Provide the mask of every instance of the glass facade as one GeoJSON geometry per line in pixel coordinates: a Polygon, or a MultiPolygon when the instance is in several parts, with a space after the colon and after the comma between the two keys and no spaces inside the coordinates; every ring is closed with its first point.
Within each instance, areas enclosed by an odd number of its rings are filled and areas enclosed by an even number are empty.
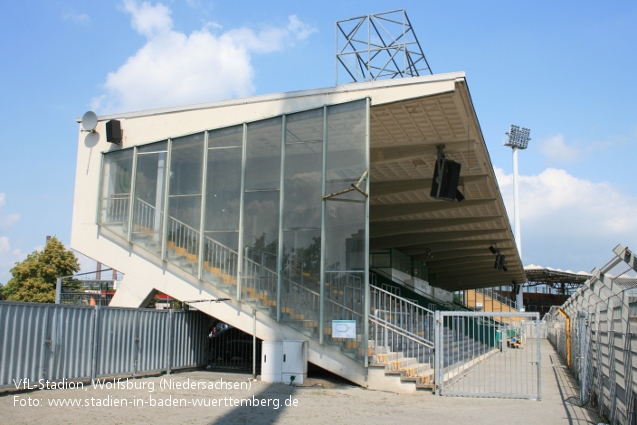
{"type": "Polygon", "coordinates": [[[176,266],[321,342],[340,345],[343,352],[361,361],[365,356],[365,300],[367,272],[368,186],[367,173],[369,157],[367,99],[270,118],[242,125],[212,130],[137,147],[104,153],[101,174],[98,224],[176,266]],[[354,336],[332,336],[332,321],[344,321],[353,329],[354,336]]]}
{"type": "Polygon", "coordinates": [[[137,157],[135,177],[135,194],[134,198],[132,239],[138,243],[142,244],[153,253],[159,256],[161,255],[163,228],[163,215],[165,199],[167,152],[167,141],[141,146],[137,151],[137,157]]]}
{"type": "Polygon", "coordinates": [[[118,234],[127,237],[130,213],[130,199],[133,169],[134,149],[129,149],[125,150],[115,151],[104,155],[102,170],[100,194],[100,202],[98,210],[98,223],[118,234]]]}

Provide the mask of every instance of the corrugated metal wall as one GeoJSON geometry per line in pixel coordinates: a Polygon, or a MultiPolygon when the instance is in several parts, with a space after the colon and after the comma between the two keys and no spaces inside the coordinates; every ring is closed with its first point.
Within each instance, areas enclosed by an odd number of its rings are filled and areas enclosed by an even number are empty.
{"type": "Polygon", "coordinates": [[[28,379],[33,386],[41,379],[53,381],[70,380],[86,380],[102,376],[128,375],[206,365],[207,333],[210,317],[200,312],[117,308],[46,304],[0,302],[0,388],[15,387],[21,380],[28,379]]]}

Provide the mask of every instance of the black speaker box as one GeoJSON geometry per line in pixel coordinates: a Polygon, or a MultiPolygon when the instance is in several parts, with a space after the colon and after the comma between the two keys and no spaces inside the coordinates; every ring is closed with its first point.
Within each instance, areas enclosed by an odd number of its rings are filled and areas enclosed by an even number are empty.
{"type": "Polygon", "coordinates": [[[122,141],[122,135],[121,124],[119,120],[111,120],[106,123],[106,138],[107,142],[116,144],[120,145],[122,141]]]}
{"type": "Polygon", "coordinates": [[[496,259],[494,265],[494,269],[501,270],[503,270],[504,266],[505,256],[499,253],[497,254],[496,255],[496,259]]]}
{"type": "Polygon", "coordinates": [[[434,198],[451,201],[455,201],[457,198],[457,191],[461,169],[461,165],[460,163],[442,158],[443,159],[438,158],[436,162],[430,196],[434,198]]]}

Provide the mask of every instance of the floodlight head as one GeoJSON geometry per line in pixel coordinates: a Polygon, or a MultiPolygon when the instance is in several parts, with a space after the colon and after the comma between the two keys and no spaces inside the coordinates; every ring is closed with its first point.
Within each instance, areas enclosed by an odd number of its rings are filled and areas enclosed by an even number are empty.
{"type": "Polygon", "coordinates": [[[528,143],[530,139],[530,129],[526,128],[521,128],[515,125],[511,125],[509,132],[505,133],[508,135],[508,139],[504,146],[508,146],[514,148],[521,149],[525,149],[528,147],[528,143]]]}

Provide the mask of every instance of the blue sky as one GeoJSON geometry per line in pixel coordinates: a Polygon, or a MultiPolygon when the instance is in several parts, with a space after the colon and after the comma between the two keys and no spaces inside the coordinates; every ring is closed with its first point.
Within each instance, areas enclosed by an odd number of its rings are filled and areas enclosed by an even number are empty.
{"type": "Polygon", "coordinates": [[[341,19],[405,8],[434,73],[464,71],[507,207],[512,215],[512,151],[501,144],[511,123],[531,128],[530,148],[520,153],[520,185],[523,262],[584,272],[603,265],[617,242],[635,249],[637,238],[637,195],[635,165],[637,150],[637,86],[633,75],[637,67],[637,4],[634,0],[598,1],[388,1],[254,1],[172,0],[145,3],[138,1],[29,0],[3,3],[0,9],[0,129],[0,283],[7,283],[10,268],[32,251],[43,247],[46,235],[55,235],[68,245],[70,237],[78,131],[77,118],[90,108],[100,114],[179,105],[249,95],[334,86],[335,22],[341,19]]]}

